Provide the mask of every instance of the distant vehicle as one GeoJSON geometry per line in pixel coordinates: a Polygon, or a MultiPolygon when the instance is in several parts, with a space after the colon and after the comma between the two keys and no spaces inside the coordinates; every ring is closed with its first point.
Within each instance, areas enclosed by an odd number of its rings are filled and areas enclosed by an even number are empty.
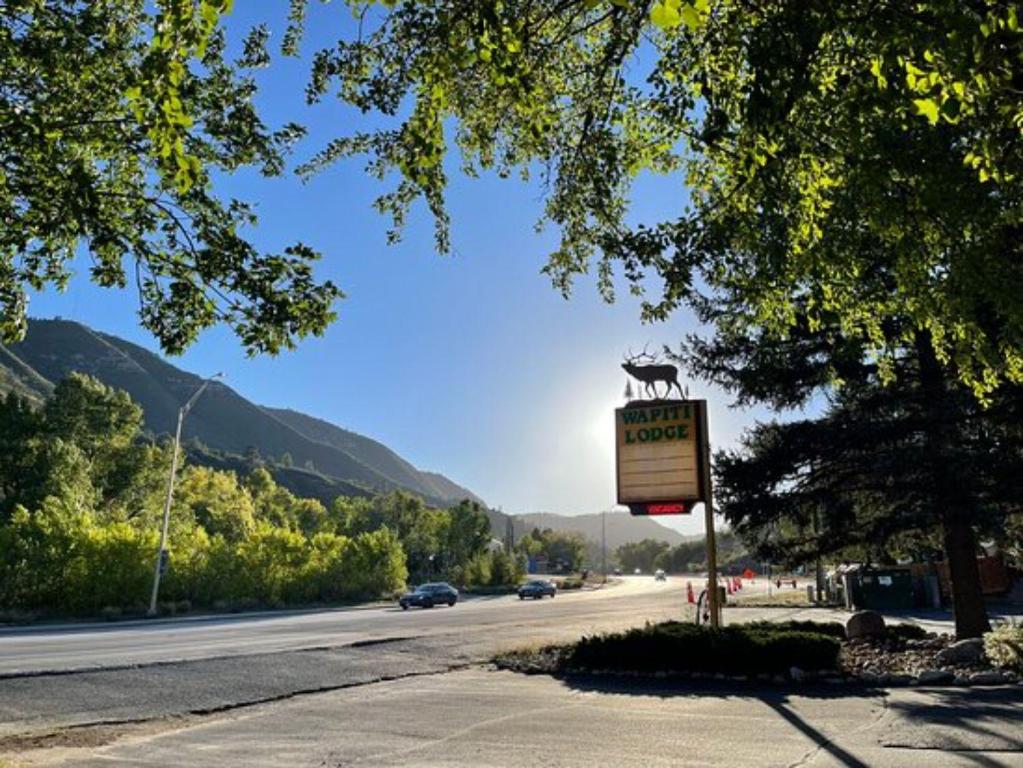
{"type": "Polygon", "coordinates": [[[541,599],[545,596],[555,597],[557,592],[557,587],[553,582],[538,579],[528,581],[519,587],[518,592],[519,599],[523,600],[527,598],[541,599]]]}
{"type": "Polygon", "coordinates": [[[613,575],[617,576],[621,576],[622,572],[621,568],[614,568],[613,573],[613,575]]]}
{"type": "Polygon", "coordinates": [[[657,569],[654,574],[655,580],[658,581],[666,581],[667,577],[665,571],[662,569],[657,569]]]}
{"type": "Polygon", "coordinates": [[[634,575],[640,575],[642,572],[643,571],[639,568],[635,568],[634,571],[634,575]]]}
{"type": "Polygon", "coordinates": [[[411,606],[416,606],[424,608],[431,608],[438,604],[446,604],[453,607],[456,603],[458,598],[458,592],[454,587],[444,582],[428,583],[421,585],[411,592],[407,593],[400,598],[399,603],[402,609],[406,610],[411,606]]]}

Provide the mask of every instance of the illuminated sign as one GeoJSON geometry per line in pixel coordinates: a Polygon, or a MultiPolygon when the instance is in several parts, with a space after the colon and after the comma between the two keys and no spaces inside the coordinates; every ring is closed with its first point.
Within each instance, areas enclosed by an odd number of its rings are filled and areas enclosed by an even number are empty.
{"type": "Polygon", "coordinates": [[[616,410],[616,451],[618,503],[628,505],[633,514],[643,515],[690,514],[694,503],[708,501],[710,489],[706,426],[706,400],[677,401],[635,402],[616,410]]]}

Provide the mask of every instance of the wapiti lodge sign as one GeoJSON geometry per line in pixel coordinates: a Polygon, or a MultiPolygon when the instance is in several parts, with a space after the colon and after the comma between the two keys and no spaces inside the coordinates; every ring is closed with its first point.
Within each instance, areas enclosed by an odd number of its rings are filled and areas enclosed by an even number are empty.
{"type": "Polygon", "coordinates": [[[687,514],[696,502],[709,502],[710,490],[706,400],[656,400],[633,402],[616,410],[616,456],[618,503],[628,505],[633,515],[687,514]]]}

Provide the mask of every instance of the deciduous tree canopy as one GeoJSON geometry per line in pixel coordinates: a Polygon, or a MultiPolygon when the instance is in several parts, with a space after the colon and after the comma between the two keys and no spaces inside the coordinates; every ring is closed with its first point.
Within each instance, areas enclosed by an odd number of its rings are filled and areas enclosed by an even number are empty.
{"type": "Polygon", "coordinates": [[[329,93],[391,122],[381,129],[347,135],[328,146],[304,169],[309,173],[339,157],[368,154],[371,171],[382,177],[397,171],[399,184],[378,201],[400,226],[411,203],[422,197],[436,216],[439,248],[448,248],[444,158],[455,147],[467,173],[540,174],[547,194],[545,218],[561,228],[562,240],[546,269],[566,292],[573,276],[596,264],[603,290],[611,296],[616,265],[639,292],[659,277],[663,290],[648,294],[644,315],[661,319],[681,304],[721,292],[740,296],[750,308],[747,327],[784,337],[803,312],[810,323],[834,325],[865,342],[869,353],[890,364],[919,328],[927,332],[938,358],[982,397],[1003,381],[1023,378],[1023,291],[1020,226],[1023,107],[1018,95],[1023,45],[1016,4],[1005,0],[896,2],[788,2],[784,0],[440,0],[431,3],[349,0],[360,19],[358,35],[317,53],[308,97],[315,102],[329,93]],[[679,183],[679,207],[639,227],[626,226],[630,184],[643,171],[674,174],[679,183]],[[895,336],[883,327],[886,317],[905,319],[895,336]]]}
{"type": "Polygon", "coordinates": [[[216,196],[214,177],[250,166],[271,177],[283,172],[285,151],[303,132],[296,124],[272,131],[259,118],[252,103],[255,87],[249,70],[265,62],[254,39],[239,62],[226,58],[224,32],[216,26],[231,0],[96,0],[1,0],[0,5],[0,336],[10,342],[25,333],[28,288],[66,287],[76,253],[88,255],[90,278],[103,287],[133,287],[139,295],[141,321],[167,352],[181,352],[205,328],[217,323],[229,324],[249,352],[277,352],[309,333],[319,334],[334,317],[332,306],[341,293],[330,282],[317,282],[311,271],[318,254],[299,242],[276,254],[260,253],[241,233],[256,220],[246,202],[216,196]]]}

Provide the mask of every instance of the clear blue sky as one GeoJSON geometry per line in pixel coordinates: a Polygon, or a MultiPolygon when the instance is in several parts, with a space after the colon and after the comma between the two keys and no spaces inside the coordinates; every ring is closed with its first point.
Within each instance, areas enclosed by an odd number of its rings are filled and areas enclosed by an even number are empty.
{"type": "MultiPolygon", "coordinates": [[[[248,360],[229,331],[211,330],[175,364],[202,375],[224,370],[229,385],[256,403],[296,409],[381,440],[421,468],[441,471],[507,512],[593,512],[613,504],[613,408],[621,404],[626,379],[619,366],[626,347],[675,345],[695,324],[685,312],[658,326],[640,324],[638,303],[623,290],[618,304],[603,304],[591,280],[580,281],[571,300],[565,302],[540,272],[557,232],[536,235],[533,228],[541,209],[538,188],[515,181],[461,179],[454,171],[449,196],[455,254],[444,258],[434,253],[432,223],[421,208],[412,216],[401,245],[385,244],[387,221],[369,207],[384,187],[364,174],[358,161],[330,168],[305,185],[292,177],[267,181],[248,173],[224,180],[220,191],[256,203],[261,222],[250,236],[267,251],[301,239],[325,254],[318,273],[337,282],[349,296],[338,306],[340,317],[323,338],[306,340],[297,352],[248,360]]],[[[260,109],[272,125],[291,119],[307,125],[311,134],[296,156],[302,160],[331,137],[357,130],[363,118],[329,100],[309,110],[302,99],[309,61],[277,61],[261,75],[260,109]]],[[[48,292],[34,297],[30,309],[33,316],[63,316],[155,349],[154,340],[137,325],[135,292],[102,290],[89,284],[84,266],[65,295],[48,292]]],[[[651,221],[676,214],[686,199],[679,179],[649,179],[637,188],[633,219],[651,221]]],[[[722,394],[695,383],[690,393],[711,400],[712,438],[717,445],[731,444],[752,415],[729,410],[722,394]]],[[[333,43],[348,18],[343,6],[313,6],[305,52],[333,43]]],[[[238,3],[230,25],[235,36],[271,8],[281,11],[286,3],[238,3]]],[[[690,533],[702,529],[701,520],[679,519],[676,526],[690,533]]],[[[281,17],[270,19],[279,40],[281,17]]]]}

